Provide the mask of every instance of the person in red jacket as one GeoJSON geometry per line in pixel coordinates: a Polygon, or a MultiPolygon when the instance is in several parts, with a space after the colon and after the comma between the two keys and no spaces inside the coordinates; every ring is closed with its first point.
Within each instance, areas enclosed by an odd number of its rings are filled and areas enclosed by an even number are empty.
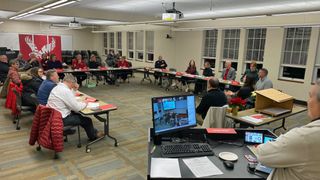
{"type": "MultiPolygon", "coordinates": [[[[72,60],[72,69],[86,69],[88,68],[85,62],[82,58],[81,54],[77,54],[75,59],[72,60]]],[[[83,81],[87,78],[87,74],[84,72],[76,72],[72,74],[77,78],[77,82],[81,87],[82,85],[82,81],[83,81]]]]}
{"type": "MultiPolygon", "coordinates": [[[[120,68],[129,68],[129,62],[127,61],[125,56],[124,57],[123,55],[117,63],[117,67],[120,68]]],[[[118,78],[119,76],[123,81],[124,82],[126,81],[128,74],[128,72],[124,70],[122,72],[121,70],[118,74],[118,78]]]]}

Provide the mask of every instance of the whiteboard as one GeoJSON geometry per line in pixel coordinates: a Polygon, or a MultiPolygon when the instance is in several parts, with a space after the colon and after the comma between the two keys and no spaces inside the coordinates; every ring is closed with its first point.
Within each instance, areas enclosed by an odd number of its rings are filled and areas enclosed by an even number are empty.
{"type": "MultiPolygon", "coordinates": [[[[0,33],[0,47],[7,47],[8,49],[15,50],[20,50],[19,41],[19,33],[0,33]]],[[[61,49],[64,50],[73,50],[73,44],[72,35],[60,35],[61,37],[61,49]]],[[[26,34],[34,34],[32,33],[23,33],[26,34]]]]}

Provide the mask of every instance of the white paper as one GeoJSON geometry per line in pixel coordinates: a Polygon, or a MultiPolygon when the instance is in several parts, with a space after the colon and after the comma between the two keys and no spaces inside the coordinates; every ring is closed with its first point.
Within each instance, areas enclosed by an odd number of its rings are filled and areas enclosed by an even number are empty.
{"type": "Polygon", "coordinates": [[[205,177],[207,176],[220,175],[224,173],[210,161],[208,157],[201,157],[197,158],[193,158],[183,159],[183,161],[196,177],[205,177]]]}
{"type": "Polygon", "coordinates": [[[264,121],[261,119],[254,118],[250,116],[245,116],[240,118],[253,123],[259,123],[264,121]]]}
{"type": "Polygon", "coordinates": [[[177,158],[152,158],[151,161],[151,169],[150,176],[156,178],[154,177],[172,178],[181,178],[181,174],[180,169],[179,162],[177,158]]]}
{"type": "Polygon", "coordinates": [[[89,102],[87,106],[87,108],[94,109],[94,108],[98,108],[99,107],[99,103],[97,103],[89,102]]]}

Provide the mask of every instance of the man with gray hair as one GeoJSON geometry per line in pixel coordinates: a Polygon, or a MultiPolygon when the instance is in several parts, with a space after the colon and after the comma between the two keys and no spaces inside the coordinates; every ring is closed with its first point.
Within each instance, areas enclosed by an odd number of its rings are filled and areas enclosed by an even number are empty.
{"type": "Polygon", "coordinates": [[[20,52],[19,52],[17,57],[16,60],[18,61],[19,65],[19,71],[25,71],[31,68],[31,66],[28,62],[23,59],[23,54],[20,52]]]}
{"type": "Polygon", "coordinates": [[[59,83],[51,92],[49,97],[47,106],[52,108],[60,112],[63,120],[64,126],[72,126],[79,125],[84,128],[88,137],[90,141],[92,141],[99,137],[103,137],[103,133],[97,131],[93,126],[91,118],[82,116],[79,112],[87,107],[87,103],[83,102],[78,102],[72,90],[78,87],[76,83],[77,81],[74,76],[70,74],[66,74],[63,80],[63,83],[59,83]]]}
{"type": "Polygon", "coordinates": [[[308,116],[311,121],[310,123],[304,126],[293,129],[286,133],[281,135],[274,141],[259,145],[257,148],[257,159],[264,165],[274,169],[267,179],[270,180],[281,180],[286,179],[290,180],[307,179],[319,179],[320,175],[320,155],[319,151],[320,147],[320,142],[318,138],[320,137],[320,79],[311,88],[309,92],[308,107],[308,116]]]}
{"type": "Polygon", "coordinates": [[[229,59],[225,61],[225,67],[222,72],[221,78],[224,80],[235,80],[236,76],[236,72],[234,68],[230,65],[232,65],[231,59],[230,61],[229,59]]]}

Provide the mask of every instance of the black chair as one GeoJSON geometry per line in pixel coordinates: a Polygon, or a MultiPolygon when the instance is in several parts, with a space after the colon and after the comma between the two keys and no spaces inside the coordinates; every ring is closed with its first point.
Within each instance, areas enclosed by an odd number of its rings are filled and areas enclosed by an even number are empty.
{"type": "Polygon", "coordinates": [[[16,124],[16,130],[20,130],[21,127],[19,126],[20,120],[21,111],[22,112],[29,112],[31,111],[33,107],[29,106],[22,106],[22,99],[20,93],[15,89],[17,88],[14,88],[12,89],[14,93],[16,96],[16,104],[17,112],[18,112],[13,121],[14,124],[16,124]]]}

